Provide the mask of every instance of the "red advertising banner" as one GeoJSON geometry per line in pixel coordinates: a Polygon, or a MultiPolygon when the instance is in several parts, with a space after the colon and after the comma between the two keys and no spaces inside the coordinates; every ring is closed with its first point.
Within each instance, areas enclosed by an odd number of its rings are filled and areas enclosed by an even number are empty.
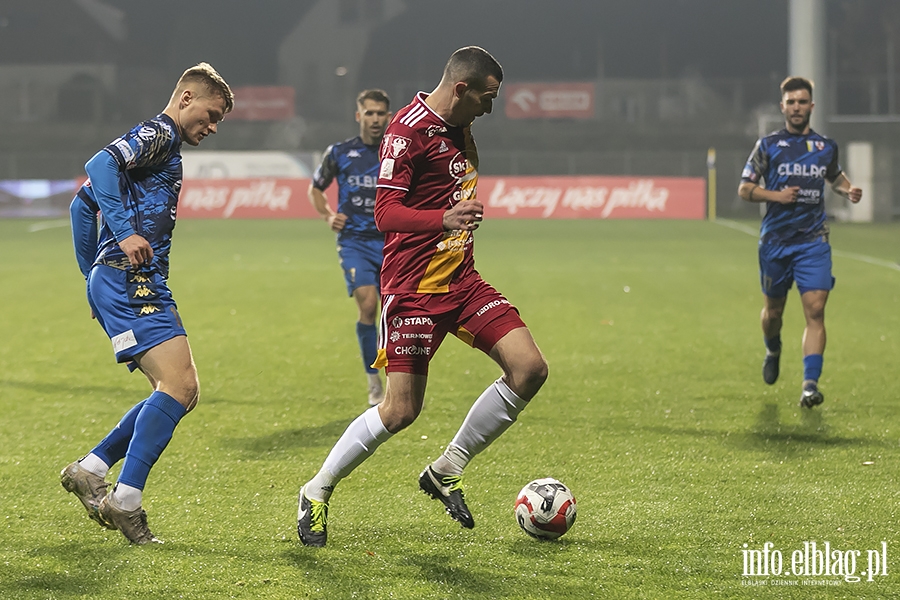
{"type": "Polygon", "coordinates": [[[287,86],[249,86],[245,87],[234,88],[235,102],[234,109],[225,117],[230,120],[247,120],[251,121],[272,120],[291,120],[295,114],[295,92],[293,87],[287,86]]]}
{"type": "MultiPolygon", "coordinates": [[[[704,219],[706,215],[705,179],[701,178],[596,176],[489,177],[481,176],[478,182],[478,197],[485,206],[485,218],[586,219],[704,219]]],[[[185,179],[180,195],[178,213],[179,218],[319,218],[308,199],[307,192],[310,179],[185,179]]]]}
{"type": "Polygon", "coordinates": [[[245,219],[265,218],[272,219],[295,218],[319,218],[307,197],[307,192],[310,179],[226,179],[184,180],[181,190],[178,205],[178,218],[224,218],[245,219]]]}
{"type": "Polygon", "coordinates": [[[650,218],[655,219],[705,219],[706,213],[705,180],[701,178],[672,177],[594,176],[554,176],[526,177],[479,177],[477,195],[485,206],[485,218],[626,219],[650,218]]]}
{"type": "Polygon", "coordinates": [[[561,118],[589,119],[594,117],[594,109],[595,87],[593,83],[510,83],[504,86],[505,106],[505,113],[508,118],[513,119],[561,118]]]}

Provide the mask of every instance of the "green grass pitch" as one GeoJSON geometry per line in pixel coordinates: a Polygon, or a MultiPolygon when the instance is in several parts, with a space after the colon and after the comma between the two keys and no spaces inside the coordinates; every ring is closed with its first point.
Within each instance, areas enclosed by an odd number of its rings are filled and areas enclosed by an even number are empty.
{"type": "Polygon", "coordinates": [[[424,413],[341,484],[332,501],[327,548],[302,548],[295,535],[296,495],[348,423],[366,408],[366,390],[354,334],[355,306],[346,296],[331,235],[320,221],[181,221],[176,229],[170,282],[193,346],[202,386],[201,404],[182,423],[150,477],[144,499],[151,526],[165,545],[130,548],[119,533],[101,530],[57,481],[60,469],[89,450],[130,406],[149,394],[147,381],[114,364],[109,341],[90,317],[66,227],[31,221],[0,222],[0,599],[436,598],[886,598],[900,595],[898,528],[900,309],[900,225],[834,225],[836,288],[827,307],[828,346],[821,385],[826,402],[814,411],[799,410],[802,314],[795,290],[786,307],[781,380],[769,388],[761,380],[762,343],[755,238],[739,228],[704,222],[622,221],[487,221],[476,235],[476,264],[483,275],[517,305],[550,363],[550,380],[513,427],[469,466],[464,484],[477,527],[464,531],[417,488],[417,475],[453,435],[475,397],[499,374],[491,360],[450,337],[433,360],[424,413]],[[744,576],[744,550],[778,549],[788,570],[794,551],[811,541],[840,550],[849,568],[849,550],[860,550],[856,573],[866,570],[867,550],[887,548],[886,573],[852,584],[843,577],[744,576]],[[549,476],[563,480],[577,495],[579,513],[574,528],[557,542],[536,542],[519,531],[511,510],[517,492],[529,480],[549,476]]]}

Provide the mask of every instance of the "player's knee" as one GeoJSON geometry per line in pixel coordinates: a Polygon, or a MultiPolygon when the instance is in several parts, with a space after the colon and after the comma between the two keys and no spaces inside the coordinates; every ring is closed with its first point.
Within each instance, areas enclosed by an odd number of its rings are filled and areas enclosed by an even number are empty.
{"type": "Polygon", "coordinates": [[[200,395],[200,388],[199,381],[195,373],[185,377],[180,386],[179,395],[177,399],[186,409],[189,413],[198,404],[200,395]]]}
{"type": "Polygon", "coordinates": [[[525,400],[529,400],[536,395],[547,379],[549,372],[549,367],[543,356],[539,352],[533,356],[517,365],[516,371],[512,375],[512,380],[518,385],[515,385],[517,394],[525,400]]]}
{"type": "Polygon", "coordinates": [[[412,406],[398,406],[384,406],[380,413],[384,426],[391,434],[395,434],[412,424],[418,416],[420,410],[412,406]]]}

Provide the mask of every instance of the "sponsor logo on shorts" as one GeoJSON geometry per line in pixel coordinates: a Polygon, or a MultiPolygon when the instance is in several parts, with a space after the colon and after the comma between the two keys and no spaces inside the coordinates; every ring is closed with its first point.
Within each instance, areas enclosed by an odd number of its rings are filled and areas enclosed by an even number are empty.
{"type": "Polygon", "coordinates": [[[401,336],[400,332],[394,331],[390,334],[389,338],[392,343],[396,343],[401,337],[401,336]]]}
{"type": "Polygon", "coordinates": [[[433,324],[432,320],[428,317],[411,317],[403,319],[403,325],[407,326],[414,325],[427,325],[432,326],[433,324]]]}
{"type": "MultiPolygon", "coordinates": [[[[407,333],[399,334],[398,332],[398,339],[401,337],[405,339],[424,339],[429,340],[433,339],[433,334],[429,333],[407,333]]],[[[392,337],[392,341],[395,341],[392,337]]]]}
{"type": "Polygon", "coordinates": [[[395,348],[395,354],[399,355],[422,356],[429,356],[432,349],[428,347],[416,346],[400,346],[395,348]]]}
{"type": "Polygon", "coordinates": [[[400,328],[403,324],[403,319],[400,317],[396,317],[392,320],[392,324],[393,328],[400,328]]]}
{"type": "Polygon", "coordinates": [[[111,342],[115,353],[118,353],[122,351],[133,347],[138,344],[135,337],[133,330],[129,330],[111,338],[111,342]]]}
{"type": "Polygon", "coordinates": [[[481,316],[488,311],[498,306],[506,304],[507,305],[509,304],[508,300],[504,299],[492,301],[485,305],[480,309],[476,312],[476,316],[481,316]]]}
{"type": "Polygon", "coordinates": [[[160,308],[151,304],[145,304],[140,308],[139,316],[149,315],[161,311],[160,308]]]}
{"type": "Polygon", "coordinates": [[[155,295],[154,292],[144,285],[139,285],[136,289],[133,296],[135,298],[143,298],[155,295]]]}

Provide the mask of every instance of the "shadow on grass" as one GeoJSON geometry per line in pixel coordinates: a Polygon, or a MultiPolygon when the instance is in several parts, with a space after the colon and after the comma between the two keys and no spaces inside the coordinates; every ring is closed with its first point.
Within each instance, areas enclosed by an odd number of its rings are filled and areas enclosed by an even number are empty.
{"type": "Polygon", "coordinates": [[[254,437],[236,438],[226,438],[221,441],[222,447],[232,451],[236,450],[248,455],[248,458],[259,458],[266,453],[274,451],[283,451],[298,448],[328,447],[334,444],[353,419],[337,420],[321,425],[285,431],[278,431],[254,437]]]}
{"type": "Polygon", "coordinates": [[[107,596],[110,592],[111,582],[107,571],[93,568],[94,565],[117,563],[122,552],[127,552],[128,548],[112,548],[107,544],[88,546],[78,541],[70,541],[65,543],[35,547],[27,553],[31,560],[17,566],[13,575],[0,577],[0,597],[5,598],[29,597],[42,598],[78,598],[107,596]],[[68,566],[50,571],[41,557],[50,557],[51,563],[68,566]]]}
{"type": "Polygon", "coordinates": [[[788,424],[781,421],[779,404],[769,403],[764,405],[758,415],[753,430],[744,436],[749,441],[763,447],[774,445],[783,449],[788,447],[791,442],[799,442],[808,445],[814,445],[828,447],[863,445],[877,444],[877,441],[859,437],[848,437],[832,434],[822,412],[818,410],[800,409],[801,423],[788,424]]]}

